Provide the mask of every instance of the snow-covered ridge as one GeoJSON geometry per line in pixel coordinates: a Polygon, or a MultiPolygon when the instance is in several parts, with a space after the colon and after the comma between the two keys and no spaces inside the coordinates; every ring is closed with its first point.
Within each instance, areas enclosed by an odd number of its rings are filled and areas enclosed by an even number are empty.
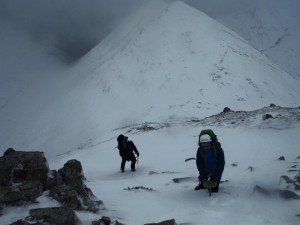
{"type": "MultiPolygon", "coordinates": [[[[108,216],[125,224],[138,225],[174,218],[178,224],[196,224],[225,225],[280,224],[299,225],[299,200],[284,200],[276,195],[278,189],[294,191],[299,197],[299,107],[299,83],[258,51],[249,46],[246,41],[233,32],[202,13],[181,3],[167,5],[162,1],[151,1],[152,7],[147,8],[147,16],[142,10],[131,17],[71,70],[55,74],[44,79],[26,80],[31,85],[21,90],[0,108],[0,146],[3,150],[9,147],[24,151],[38,150],[45,152],[51,168],[58,169],[69,159],[80,159],[89,186],[97,198],[104,202],[105,208],[97,214],[77,213],[84,225],[91,225],[91,220],[98,220],[103,215],[108,216]],[[196,156],[199,132],[206,128],[214,129],[225,153],[226,165],[222,179],[229,182],[221,183],[220,192],[210,197],[206,191],[194,191],[197,181],[198,171],[193,160],[185,162],[186,158],[196,156]],[[116,147],[119,133],[127,134],[141,152],[136,172],[131,172],[128,162],[124,173],[119,172],[121,159],[116,147]],[[174,183],[174,178],[193,177],[181,183],[174,183]],[[270,195],[262,195],[253,189],[271,191],[270,195]],[[228,106],[234,111],[218,113],[228,106]],[[264,114],[270,114],[273,118],[263,120],[264,114]],[[150,191],[134,187],[148,187],[156,191],[150,191]],[[271,103],[282,106],[263,107],[271,103]],[[283,155],[287,161],[276,160],[283,155]],[[280,183],[280,178],[289,178],[280,183]]],[[[36,205],[21,207],[6,207],[1,210],[5,216],[0,216],[0,224],[9,224],[26,215],[36,205]]],[[[49,199],[46,194],[38,200],[40,206],[56,206],[57,202],[49,199]]]]}
{"type": "Polygon", "coordinates": [[[123,27],[110,35],[91,52],[78,66],[95,75],[94,81],[99,83],[105,91],[121,100],[128,98],[134,99],[140,104],[149,107],[156,107],[153,105],[169,105],[182,104],[186,96],[191,96],[191,100],[205,103],[226,104],[239,109],[253,109],[259,101],[259,107],[274,102],[283,105],[297,105],[299,93],[299,83],[273,63],[258,51],[252,48],[244,39],[204,14],[180,2],[175,2],[158,13],[142,19],[137,19],[140,15],[133,16],[123,27]],[[140,99],[149,98],[155,93],[161,96],[158,102],[151,98],[152,105],[145,103],[140,99]],[[124,96],[123,90],[127,90],[124,96]],[[106,51],[113,48],[113,51],[106,51]]]}
{"type": "Polygon", "coordinates": [[[225,127],[229,128],[242,127],[252,128],[280,130],[289,129],[292,127],[298,127],[300,124],[300,107],[293,108],[289,107],[284,107],[272,105],[272,106],[265,107],[249,111],[234,111],[228,108],[228,111],[224,110],[223,112],[203,118],[188,118],[170,117],[165,119],[165,122],[146,122],[138,124],[134,124],[123,127],[121,127],[111,130],[114,131],[123,132],[130,135],[139,134],[147,132],[151,132],[156,131],[160,129],[169,128],[175,126],[211,127],[225,127]]]}
{"type": "Polygon", "coordinates": [[[221,23],[234,30],[250,42],[258,50],[270,57],[271,60],[278,64],[281,68],[299,78],[300,72],[300,49],[299,45],[300,35],[300,13],[299,15],[300,6],[299,1],[295,0],[281,1],[274,1],[264,1],[256,7],[249,8],[248,10],[237,12],[218,19],[221,23]]]}
{"type": "Polygon", "coordinates": [[[96,139],[114,128],[147,121],[161,121],[169,117],[195,117],[202,118],[219,112],[226,106],[236,110],[251,110],[263,107],[272,103],[286,107],[294,107],[300,105],[300,82],[281,70],[266,57],[249,45],[244,39],[203,13],[180,2],[168,4],[162,1],[150,1],[150,5],[128,18],[121,27],[116,30],[90,52],[84,59],[71,69],[46,80],[37,80],[28,89],[23,91],[8,104],[1,108],[1,124],[7,128],[1,135],[3,149],[10,147],[12,142],[17,141],[19,146],[31,147],[37,149],[57,149],[53,155],[58,155],[62,149],[74,149],[91,139],[96,139]]]}

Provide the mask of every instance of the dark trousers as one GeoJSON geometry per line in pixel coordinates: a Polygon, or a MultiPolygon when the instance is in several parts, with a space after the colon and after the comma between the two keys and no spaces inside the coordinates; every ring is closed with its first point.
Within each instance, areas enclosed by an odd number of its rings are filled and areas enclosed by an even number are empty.
{"type": "Polygon", "coordinates": [[[122,172],[125,168],[126,161],[131,161],[131,169],[135,169],[136,159],[133,153],[132,155],[131,155],[127,157],[122,157],[121,168],[122,172]]]}

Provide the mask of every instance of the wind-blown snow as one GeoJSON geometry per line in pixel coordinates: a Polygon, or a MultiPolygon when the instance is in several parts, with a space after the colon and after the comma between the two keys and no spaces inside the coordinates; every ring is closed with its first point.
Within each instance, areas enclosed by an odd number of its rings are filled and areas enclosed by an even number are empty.
{"type": "Polygon", "coordinates": [[[300,4],[298,0],[289,0],[287,1],[262,1],[257,7],[253,7],[243,11],[233,13],[224,17],[218,18],[219,21],[245,38],[257,49],[268,56],[284,70],[292,74],[299,79],[300,73],[300,48],[299,44],[300,36],[300,4]]]}
{"type": "MultiPolygon", "coordinates": [[[[286,172],[293,161],[299,163],[299,120],[293,118],[289,120],[278,120],[278,126],[265,126],[260,114],[251,118],[250,125],[242,123],[238,126],[233,126],[229,123],[208,125],[217,132],[225,152],[226,165],[222,180],[229,180],[221,185],[220,193],[214,194],[211,198],[206,191],[193,191],[198,173],[194,161],[184,162],[184,159],[195,156],[197,147],[197,134],[208,126],[201,124],[191,125],[186,122],[192,118],[202,118],[221,112],[226,105],[234,110],[255,110],[273,103],[280,106],[297,107],[300,102],[300,83],[272,62],[235,33],[202,13],[179,2],[169,5],[161,1],[152,1],[149,5],[125,21],[123,25],[104,40],[73,68],[55,74],[47,79],[36,80],[16,96],[6,98],[10,101],[0,109],[0,123],[6,130],[1,129],[0,138],[0,147],[4,150],[9,147],[13,147],[17,150],[36,150],[45,151],[51,169],[61,168],[66,161],[74,158],[80,160],[89,186],[95,195],[104,202],[105,208],[97,214],[76,212],[85,225],[105,215],[126,224],[141,224],[173,218],[180,224],[232,224],[299,224],[299,200],[284,200],[276,196],[263,196],[253,190],[255,185],[271,189],[277,188],[281,175],[297,176],[296,172],[286,172]],[[141,154],[136,173],[127,170],[124,174],[119,172],[120,160],[116,146],[116,138],[118,134],[127,132],[138,148],[141,154]],[[129,132],[134,124],[141,124],[149,121],[164,125],[150,132],[129,132]],[[196,179],[177,184],[172,182],[172,178],[190,176],[196,179]],[[123,190],[137,186],[152,187],[155,191],[137,190],[123,190]],[[285,155],[286,161],[276,161],[280,155],[285,155]],[[149,175],[150,170],[158,173],[149,175]],[[247,168],[254,167],[252,172],[247,168]]],[[[8,208],[0,219],[1,224],[13,223],[14,212],[8,208]]],[[[17,209],[26,211],[27,207],[17,209]]]]}
{"type": "MultiPolygon", "coordinates": [[[[162,107],[177,106],[172,108],[173,110],[187,101],[194,105],[200,102],[202,106],[213,102],[215,106],[221,108],[227,105],[240,109],[250,109],[257,106],[261,107],[274,101],[283,104],[293,105],[297,103],[299,83],[285,73],[260,53],[249,46],[247,42],[228,29],[208,17],[204,14],[178,2],[144,23],[128,23],[116,34],[114,33],[93,50],[87,57],[87,63],[83,62],[80,66],[92,68],[97,80],[101,79],[101,84],[108,93],[124,101],[129,98],[138,103],[136,107],[144,106],[152,107],[151,103],[159,106],[160,114],[162,107]],[[117,50],[110,51],[107,55],[105,50],[115,48],[117,42],[117,50]],[[129,89],[124,96],[123,90],[125,86],[129,89]],[[159,94],[159,99],[150,98],[154,95],[159,94]],[[94,62],[90,59],[100,59],[94,62]],[[141,98],[140,92],[145,97],[141,98]],[[191,96],[187,100],[185,96],[191,96]]],[[[164,109],[167,114],[171,114],[169,109],[164,109]]]]}

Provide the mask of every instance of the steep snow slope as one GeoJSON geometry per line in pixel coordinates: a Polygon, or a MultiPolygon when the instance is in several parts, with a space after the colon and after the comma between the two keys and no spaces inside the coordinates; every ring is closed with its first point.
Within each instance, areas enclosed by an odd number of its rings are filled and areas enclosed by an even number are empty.
{"type": "MultiPolygon", "coordinates": [[[[96,196],[104,202],[105,206],[98,214],[76,212],[85,225],[90,225],[92,220],[98,220],[103,215],[126,224],[138,225],[173,218],[180,224],[228,224],[286,224],[295,225],[299,223],[299,200],[282,199],[273,189],[293,190],[298,194],[293,185],[282,182],[278,185],[281,176],[299,177],[299,109],[293,108],[269,107],[259,110],[260,106],[265,106],[271,103],[290,107],[299,104],[299,82],[280,70],[266,58],[249,46],[247,42],[205,15],[179,2],[167,7],[162,1],[156,2],[130,18],[76,66],[70,71],[62,71],[42,80],[37,80],[10,100],[0,111],[0,125],[5,128],[0,130],[0,146],[3,150],[10,146],[18,150],[45,150],[51,169],[58,169],[69,159],[79,159],[82,163],[87,184],[96,196]],[[186,158],[195,156],[197,145],[197,136],[200,130],[208,127],[214,129],[225,151],[226,165],[223,176],[224,182],[220,188],[220,192],[210,197],[206,191],[193,192],[198,173],[194,161],[183,162],[186,158]],[[127,132],[141,153],[135,174],[128,171],[128,162],[125,174],[119,173],[120,159],[116,145],[116,136],[127,132]],[[226,114],[211,115],[221,112],[226,105],[235,110],[251,109],[251,112],[239,111],[226,114]],[[256,185],[267,189],[272,194],[263,195],[253,190],[256,185]],[[176,177],[192,177],[192,179],[177,184],[171,180],[176,177]],[[274,115],[274,120],[262,121],[261,116],[266,113],[274,115]],[[137,186],[152,187],[154,191],[127,189],[137,186]],[[286,161],[275,160],[284,154],[286,161]],[[154,122],[147,125],[147,121],[154,122]]],[[[3,209],[0,224],[9,224],[28,215],[29,208],[59,205],[46,197],[46,192],[38,204],[21,207],[7,207],[3,209]]]]}
{"type": "Polygon", "coordinates": [[[114,33],[96,47],[79,66],[93,69],[88,71],[96,76],[95,80],[99,81],[104,89],[110,94],[119,98],[137,100],[143,108],[157,105],[167,107],[166,113],[170,115],[169,107],[182,105],[188,101],[195,106],[198,102],[201,107],[212,102],[220,108],[228,104],[234,108],[252,108],[256,106],[262,106],[274,101],[279,103],[292,105],[296,103],[299,95],[299,82],[295,83],[293,79],[257,51],[249,46],[247,42],[226,28],[200,12],[181,3],[176,2],[159,14],[154,16],[146,22],[141,21],[137,24],[131,21],[124,25],[123,30],[114,33]],[[160,98],[156,100],[150,98],[154,93],[159,94],[160,98]],[[126,92],[124,97],[123,88],[127,87],[130,91],[125,88],[126,92]],[[107,53],[106,49],[115,49],[107,53]]]}
{"type": "Polygon", "coordinates": [[[161,1],[152,1],[147,6],[125,21],[123,25],[109,36],[94,49],[80,62],[69,71],[63,71],[45,80],[35,80],[29,91],[25,90],[9,104],[1,109],[1,123],[7,129],[1,133],[0,148],[5,149],[13,144],[15,148],[44,149],[48,155],[54,156],[62,152],[80,148],[92,142],[100,142],[107,131],[120,126],[147,121],[163,121],[170,117],[207,116],[221,111],[226,105],[235,110],[255,109],[273,103],[284,106],[294,106],[299,104],[299,82],[284,72],[259,52],[249,46],[247,42],[228,29],[204,14],[180,2],[169,5],[161,1]]]}
{"type": "Polygon", "coordinates": [[[257,4],[257,7],[248,8],[248,10],[242,11],[216,19],[220,22],[236,32],[247,40],[257,49],[268,56],[283,69],[288,72],[299,78],[300,76],[300,47],[299,43],[300,39],[300,3],[298,0],[278,1],[268,0],[257,4]]]}

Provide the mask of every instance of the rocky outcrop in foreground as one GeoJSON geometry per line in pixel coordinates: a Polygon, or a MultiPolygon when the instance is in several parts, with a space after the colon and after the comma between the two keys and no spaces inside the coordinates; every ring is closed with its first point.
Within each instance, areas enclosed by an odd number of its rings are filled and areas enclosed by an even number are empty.
{"type": "Polygon", "coordinates": [[[69,160],[60,170],[49,170],[48,164],[43,152],[34,151],[34,152],[17,151],[9,147],[0,158],[0,210],[6,206],[18,206],[37,202],[36,199],[42,195],[44,191],[48,191],[50,196],[61,203],[64,207],[42,208],[33,209],[29,211],[29,216],[24,220],[19,220],[13,223],[14,225],[21,224],[40,224],[73,225],[81,223],[73,210],[81,210],[97,212],[101,203],[93,194],[91,190],[84,183],[85,179],[81,164],[78,160],[69,160]]]}
{"type": "Polygon", "coordinates": [[[45,191],[47,182],[49,169],[47,161],[42,152],[30,152],[16,151],[11,148],[9,148],[0,159],[0,205],[21,205],[32,202],[35,202],[36,198],[42,195],[43,191],[45,191]]]}
{"type": "Polygon", "coordinates": [[[84,184],[85,176],[84,178],[82,167],[80,162],[76,160],[69,160],[63,167],[57,171],[53,170],[51,172],[51,177],[49,177],[47,184],[47,189],[50,190],[49,196],[50,196],[60,202],[65,206],[71,209],[76,210],[85,210],[93,212],[97,212],[99,210],[99,206],[102,202],[97,199],[93,194],[91,190],[84,184]]]}

